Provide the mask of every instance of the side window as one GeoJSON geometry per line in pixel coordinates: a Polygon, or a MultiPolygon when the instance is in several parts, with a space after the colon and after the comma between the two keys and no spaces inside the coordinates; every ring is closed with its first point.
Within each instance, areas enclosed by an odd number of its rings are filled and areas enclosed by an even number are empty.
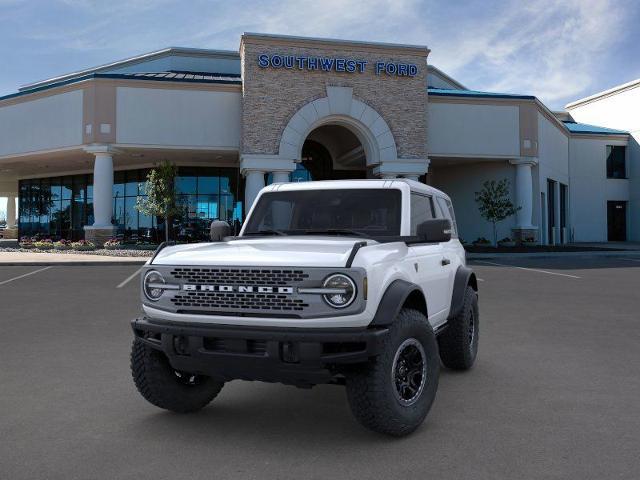
{"type": "Polygon", "coordinates": [[[452,238],[457,238],[458,236],[457,224],[456,223],[455,216],[452,204],[450,201],[441,197],[437,197],[437,203],[440,208],[443,217],[447,218],[451,221],[452,227],[452,238]]]}
{"type": "Polygon", "coordinates": [[[410,235],[417,235],[417,226],[426,220],[435,218],[432,200],[429,196],[419,194],[411,192],[411,197],[410,214],[411,218],[410,231],[410,235]]]}

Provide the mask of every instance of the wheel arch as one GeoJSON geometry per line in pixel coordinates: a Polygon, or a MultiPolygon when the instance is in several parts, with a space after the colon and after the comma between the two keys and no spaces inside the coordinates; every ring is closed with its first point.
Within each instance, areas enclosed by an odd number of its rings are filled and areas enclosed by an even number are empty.
{"type": "Polygon", "coordinates": [[[387,288],[381,299],[374,317],[370,325],[373,326],[386,326],[392,323],[402,308],[412,308],[418,310],[428,318],[427,304],[425,295],[420,287],[413,283],[399,279],[392,282],[387,288]]]}
{"type": "Polygon", "coordinates": [[[457,270],[455,275],[451,303],[450,312],[447,319],[450,319],[456,317],[462,309],[464,304],[464,297],[467,286],[471,286],[475,292],[478,292],[478,284],[476,275],[471,268],[461,265],[457,270]]]}

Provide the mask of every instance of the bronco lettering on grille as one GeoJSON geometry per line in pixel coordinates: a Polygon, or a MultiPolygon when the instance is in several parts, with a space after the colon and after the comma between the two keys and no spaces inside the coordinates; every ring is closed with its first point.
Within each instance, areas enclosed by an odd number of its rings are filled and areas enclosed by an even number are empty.
{"type": "Polygon", "coordinates": [[[285,286],[263,286],[235,285],[206,285],[184,284],[181,290],[188,291],[211,292],[236,293],[263,293],[270,294],[274,293],[281,294],[293,294],[294,290],[293,287],[285,286]]]}

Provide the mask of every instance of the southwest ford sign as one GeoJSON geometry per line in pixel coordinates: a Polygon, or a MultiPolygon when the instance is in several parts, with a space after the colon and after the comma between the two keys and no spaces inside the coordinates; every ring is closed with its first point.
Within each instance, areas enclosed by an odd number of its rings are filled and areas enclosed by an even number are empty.
{"type": "Polygon", "coordinates": [[[417,74],[417,65],[413,64],[399,63],[378,61],[369,66],[367,61],[333,57],[321,57],[272,54],[260,54],[258,57],[258,65],[263,68],[334,72],[341,72],[353,74],[360,74],[365,72],[368,68],[372,68],[376,75],[384,74],[389,76],[412,77],[417,74]]]}

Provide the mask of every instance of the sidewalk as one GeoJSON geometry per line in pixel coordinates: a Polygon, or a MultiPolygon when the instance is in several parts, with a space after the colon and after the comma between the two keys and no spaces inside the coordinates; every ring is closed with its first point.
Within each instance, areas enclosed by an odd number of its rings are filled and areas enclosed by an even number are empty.
{"type": "Polygon", "coordinates": [[[482,259],[494,259],[517,258],[550,258],[573,257],[616,257],[631,258],[640,260],[640,250],[633,250],[606,251],[586,251],[564,252],[539,252],[517,253],[500,252],[490,253],[466,253],[467,260],[482,259]]]}
{"type": "Polygon", "coordinates": [[[95,265],[130,265],[143,264],[151,257],[124,257],[89,254],[72,254],[50,253],[20,252],[0,252],[0,268],[3,266],[60,265],[82,265],[86,266],[95,265]]]}

